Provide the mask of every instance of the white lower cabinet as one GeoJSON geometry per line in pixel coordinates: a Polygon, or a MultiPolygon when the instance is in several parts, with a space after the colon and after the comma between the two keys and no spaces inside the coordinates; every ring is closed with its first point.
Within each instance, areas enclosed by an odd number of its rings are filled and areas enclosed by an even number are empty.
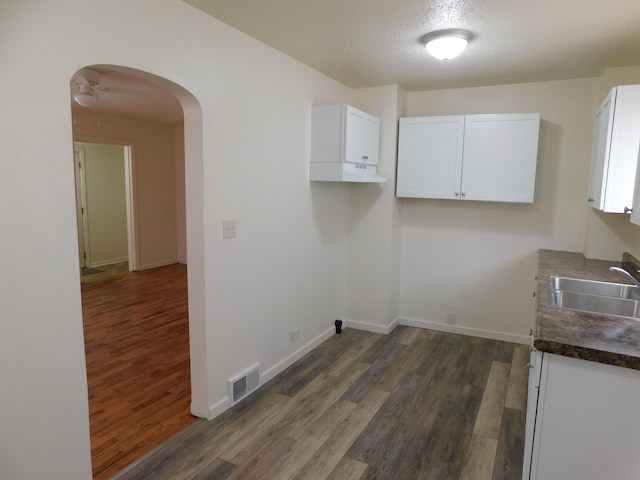
{"type": "Polygon", "coordinates": [[[533,352],[531,365],[525,441],[525,451],[523,479],[637,480],[640,476],[640,371],[546,353],[533,352]]]}

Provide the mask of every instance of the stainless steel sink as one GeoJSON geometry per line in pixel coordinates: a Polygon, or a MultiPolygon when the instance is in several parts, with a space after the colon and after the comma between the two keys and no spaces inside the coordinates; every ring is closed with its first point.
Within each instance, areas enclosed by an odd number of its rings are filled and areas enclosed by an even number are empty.
{"type": "Polygon", "coordinates": [[[551,303],[553,307],[592,313],[632,318],[640,318],[640,292],[637,286],[607,282],[602,282],[551,276],[550,279],[551,303]]]}
{"type": "Polygon", "coordinates": [[[553,298],[554,306],[561,308],[599,314],[636,318],[640,318],[640,302],[635,300],[611,297],[600,296],[561,291],[554,291],[553,298]]]}
{"type": "Polygon", "coordinates": [[[594,281],[564,277],[550,276],[551,289],[577,293],[610,297],[640,300],[640,290],[635,285],[623,284],[610,282],[594,281]]]}

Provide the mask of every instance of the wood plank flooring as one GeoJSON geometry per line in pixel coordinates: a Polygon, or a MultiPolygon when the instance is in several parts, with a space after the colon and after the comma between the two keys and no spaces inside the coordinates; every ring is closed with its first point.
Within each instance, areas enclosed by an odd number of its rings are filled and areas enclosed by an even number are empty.
{"type": "Polygon", "coordinates": [[[190,416],[190,387],[186,266],[177,264],[146,271],[90,276],[82,281],[83,314],[89,399],[92,459],[94,479],[107,479],[195,421],[196,417],[190,416]]]}
{"type": "Polygon", "coordinates": [[[388,336],[350,329],[332,337],[245,400],[210,422],[200,420],[117,476],[117,480],[166,479],[250,480],[255,479],[364,480],[464,479],[475,480],[520,479],[522,470],[527,383],[527,346],[407,327],[398,327],[388,336]]]}

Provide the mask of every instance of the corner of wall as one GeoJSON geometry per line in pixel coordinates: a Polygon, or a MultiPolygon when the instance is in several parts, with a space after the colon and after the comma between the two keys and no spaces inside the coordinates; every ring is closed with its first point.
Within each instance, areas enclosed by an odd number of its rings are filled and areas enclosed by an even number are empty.
{"type": "Polygon", "coordinates": [[[388,178],[388,183],[381,185],[349,185],[349,220],[347,266],[347,316],[351,325],[361,325],[355,328],[372,329],[383,333],[391,329],[399,311],[399,299],[401,227],[395,194],[395,180],[397,141],[397,125],[399,113],[406,111],[406,93],[397,84],[353,90],[349,99],[357,107],[381,119],[379,173],[388,178]]]}

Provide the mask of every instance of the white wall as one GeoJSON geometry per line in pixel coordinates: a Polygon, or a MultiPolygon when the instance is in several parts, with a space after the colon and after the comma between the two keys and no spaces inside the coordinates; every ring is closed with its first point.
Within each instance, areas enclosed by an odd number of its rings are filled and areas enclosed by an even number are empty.
{"type": "Polygon", "coordinates": [[[192,365],[192,376],[206,380],[195,389],[194,409],[203,414],[214,414],[227,406],[227,378],[258,360],[268,376],[297,357],[303,344],[323,340],[346,309],[347,186],[343,185],[314,185],[308,181],[310,114],[313,103],[345,103],[349,89],[176,0],[112,0],[82,1],[6,0],[0,4],[0,101],[0,141],[6,161],[0,162],[0,246],[7,254],[0,277],[0,366],[0,478],[23,479],[46,478],[91,479],[87,398],[77,251],[69,79],[76,70],[86,65],[109,64],[131,67],[158,75],[183,86],[200,104],[190,103],[185,112],[185,132],[189,282],[191,326],[197,327],[192,343],[192,357],[204,357],[204,363],[192,365]],[[221,227],[224,218],[237,219],[238,238],[222,240],[221,227]],[[292,345],[289,332],[294,326],[301,329],[301,339],[292,345]]]}
{"type": "Polygon", "coordinates": [[[349,223],[347,289],[348,294],[346,315],[347,325],[386,334],[394,328],[399,309],[400,263],[401,245],[400,204],[395,201],[395,180],[398,118],[403,115],[406,102],[406,93],[396,85],[355,90],[352,94],[350,101],[353,105],[381,119],[380,158],[378,173],[389,180],[383,184],[349,184],[349,223]]]}
{"type": "Polygon", "coordinates": [[[407,109],[409,116],[457,114],[538,112],[542,114],[540,133],[535,200],[533,205],[417,199],[402,199],[402,272],[400,317],[402,322],[428,326],[433,323],[443,326],[449,312],[457,314],[456,324],[471,333],[527,342],[527,332],[533,323],[535,306],[532,294],[535,289],[536,253],[539,247],[582,252],[588,207],[586,201],[595,109],[599,88],[598,78],[574,80],[409,93],[407,109]]]}

